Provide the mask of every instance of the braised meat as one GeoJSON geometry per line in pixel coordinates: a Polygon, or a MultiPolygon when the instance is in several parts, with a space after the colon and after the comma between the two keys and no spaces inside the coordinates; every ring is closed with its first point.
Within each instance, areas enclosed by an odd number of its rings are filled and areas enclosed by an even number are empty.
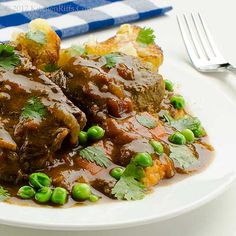
{"type": "Polygon", "coordinates": [[[164,96],[164,83],[162,77],[156,73],[151,72],[149,68],[144,65],[138,58],[122,54],[118,54],[118,62],[114,67],[110,68],[107,67],[107,60],[106,56],[87,56],[72,58],[63,67],[64,74],[61,72],[56,73],[52,78],[55,83],[60,86],[65,94],[69,98],[85,112],[90,123],[100,123],[108,117],[123,118],[127,117],[134,113],[134,111],[142,111],[155,112],[159,110],[159,106],[164,96]]]}
{"type": "MultiPolygon", "coordinates": [[[[151,129],[147,128],[140,124],[134,116],[120,120],[109,117],[103,125],[107,135],[101,140],[90,145],[93,147],[100,147],[111,161],[112,164],[106,168],[97,165],[81,158],[80,153],[81,148],[77,148],[68,154],[64,156],[64,162],[58,163],[47,171],[48,174],[53,177],[53,181],[54,185],[66,188],[67,190],[71,191],[72,187],[78,180],[81,182],[88,182],[97,190],[110,197],[112,197],[111,190],[115,183],[114,178],[111,177],[109,173],[114,167],[121,166],[127,166],[132,158],[136,153],[145,152],[152,154],[153,158],[157,159],[158,156],[150,144],[150,140],[159,140],[163,145],[168,153],[168,147],[166,143],[167,135],[166,130],[159,119],[145,112],[139,115],[147,118],[152,119],[156,122],[157,126],[151,129]]],[[[167,155],[163,155],[157,162],[155,165],[155,175],[160,175],[160,178],[153,178],[156,182],[163,178],[171,178],[175,173],[175,171],[173,163],[167,155]]]]}
{"type": "Polygon", "coordinates": [[[79,131],[85,126],[86,121],[84,113],[65,97],[60,88],[53,83],[41,72],[29,63],[26,59],[22,59],[22,66],[16,68],[14,72],[3,70],[0,71],[0,156],[1,162],[0,175],[0,179],[7,179],[11,176],[17,177],[20,171],[26,173],[43,168],[51,164],[56,156],[53,154],[60,149],[62,143],[66,138],[72,146],[77,144],[79,131]]]}
{"type": "Polygon", "coordinates": [[[147,118],[156,122],[156,126],[152,128],[146,127],[139,123],[136,117],[134,116],[129,117],[123,120],[118,120],[111,118],[107,119],[105,123],[104,122],[104,127],[106,131],[106,138],[113,141],[112,142],[115,148],[112,155],[113,162],[119,165],[126,166],[130,161],[133,156],[137,153],[142,152],[146,152],[155,155],[154,150],[150,144],[150,140],[158,140],[163,144],[164,148],[168,134],[166,130],[161,121],[157,117],[145,112],[144,112],[139,115],[147,118]]]}

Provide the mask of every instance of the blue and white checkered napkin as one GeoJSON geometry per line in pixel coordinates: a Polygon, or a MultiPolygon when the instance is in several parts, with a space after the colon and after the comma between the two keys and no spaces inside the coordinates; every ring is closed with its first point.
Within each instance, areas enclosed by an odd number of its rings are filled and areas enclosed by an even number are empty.
{"type": "Polygon", "coordinates": [[[48,23],[53,27],[61,38],[64,38],[81,34],[94,30],[133,21],[140,20],[162,15],[171,10],[173,7],[163,5],[165,0],[73,0],[69,1],[63,0],[14,0],[16,1],[8,0],[0,0],[0,41],[3,42],[7,41],[11,38],[12,32],[26,30],[28,24],[32,19],[41,18],[47,19],[48,23]]]}

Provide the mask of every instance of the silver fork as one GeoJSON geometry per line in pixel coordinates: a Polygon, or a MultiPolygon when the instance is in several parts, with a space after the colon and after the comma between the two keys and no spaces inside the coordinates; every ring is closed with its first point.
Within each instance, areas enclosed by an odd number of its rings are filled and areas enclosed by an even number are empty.
{"type": "Polygon", "coordinates": [[[177,17],[178,24],[182,35],[183,40],[187,50],[189,56],[194,66],[198,71],[205,72],[213,72],[230,71],[236,74],[236,67],[227,62],[219,51],[202,17],[199,13],[195,14],[191,13],[188,17],[186,14],[177,17]]]}

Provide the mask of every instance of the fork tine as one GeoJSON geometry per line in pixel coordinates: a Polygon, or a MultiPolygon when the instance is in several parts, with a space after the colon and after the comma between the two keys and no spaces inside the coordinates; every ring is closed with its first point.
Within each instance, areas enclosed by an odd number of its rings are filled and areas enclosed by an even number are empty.
{"type": "Polygon", "coordinates": [[[219,56],[222,57],[221,53],[220,53],[218,48],[215,43],[211,34],[202,17],[200,13],[198,13],[198,16],[202,25],[204,32],[211,48],[215,55],[215,56],[219,56]]]}
{"type": "Polygon", "coordinates": [[[190,15],[185,15],[177,16],[177,20],[182,37],[189,56],[194,66],[198,71],[205,72],[215,72],[224,71],[228,69],[230,64],[224,59],[213,40],[213,39],[209,31],[200,14],[192,14],[190,15]]]}
{"type": "Polygon", "coordinates": [[[194,33],[193,28],[192,28],[190,23],[188,17],[186,17],[185,13],[183,16],[186,23],[186,25],[188,29],[190,36],[191,39],[196,50],[196,54],[197,53],[199,58],[204,58],[204,55],[202,50],[198,42],[197,38],[196,38],[194,33]]]}
{"type": "Polygon", "coordinates": [[[192,14],[191,14],[193,22],[196,28],[197,34],[199,38],[203,48],[206,54],[208,60],[211,60],[209,59],[215,56],[209,48],[207,40],[206,41],[205,37],[202,32],[200,25],[197,21],[197,18],[192,14]]]}
{"type": "Polygon", "coordinates": [[[184,28],[184,26],[179,16],[177,16],[177,20],[180,30],[184,43],[190,58],[193,63],[194,64],[196,63],[194,63],[198,58],[193,47],[192,46],[189,39],[188,38],[186,31],[184,28]]]}

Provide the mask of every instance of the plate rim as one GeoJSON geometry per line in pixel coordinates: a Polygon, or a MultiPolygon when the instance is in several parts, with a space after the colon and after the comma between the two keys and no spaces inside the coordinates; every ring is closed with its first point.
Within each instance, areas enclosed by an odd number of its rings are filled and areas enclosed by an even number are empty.
{"type": "Polygon", "coordinates": [[[86,226],[72,224],[72,225],[66,224],[68,225],[55,225],[43,223],[30,223],[26,222],[22,223],[18,221],[14,220],[5,220],[0,217],[0,223],[9,226],[13,226],[23,228],[36,229],[56,231],[56,230],[75,231],[86,231],[105,230],[125,228],[129,228],[138,225],[140,226],[149,224],[164,221],[185,214],[202,206],[213,200],[225,192],[232,184],[236,178],[236,172],[233,172],[231,176],[228,181],[221,185],[213,191],[197,200],[183,206],[167,213],[168,214],[164,213],[155,217],[145,217],[145,219],[125,221],[123,222],[107,224],[103,224],[95,225],[97,224],[84,225],[86,226]]]}

